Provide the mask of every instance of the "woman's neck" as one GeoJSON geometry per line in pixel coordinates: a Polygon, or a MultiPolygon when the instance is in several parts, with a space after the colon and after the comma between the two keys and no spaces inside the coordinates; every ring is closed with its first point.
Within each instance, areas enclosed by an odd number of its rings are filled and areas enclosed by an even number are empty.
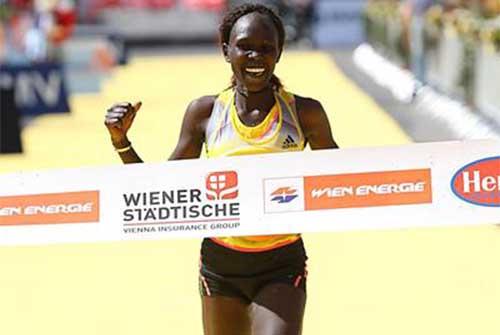
{"type": "Polygon", "coordinates": [[[247,120],[251,123],[255,123],[257,121],[262,121],[269,112],[275,103],[274,90],[271,86],[257,92],[249,92],[236,85],[235,90],[235,105],[239,115],[243,121],[247,120]]]}

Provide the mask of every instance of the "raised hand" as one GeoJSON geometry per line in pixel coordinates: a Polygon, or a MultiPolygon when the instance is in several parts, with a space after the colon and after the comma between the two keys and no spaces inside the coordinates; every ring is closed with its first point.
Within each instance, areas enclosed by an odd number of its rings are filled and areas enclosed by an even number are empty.
{"type": "Polygon", "coordinates": [[[140,108],[142,104],[141,102],[138,102],[133,105],[128,102],[124,102],[115,104],[109,108],[106,112],[105,119],[104,123],[110,133],[111,139],[115,147],[120,147],[125,145],[129,142],[127,138],[127,133],[131,126],[133,122],[137,112],[140,108]]]}

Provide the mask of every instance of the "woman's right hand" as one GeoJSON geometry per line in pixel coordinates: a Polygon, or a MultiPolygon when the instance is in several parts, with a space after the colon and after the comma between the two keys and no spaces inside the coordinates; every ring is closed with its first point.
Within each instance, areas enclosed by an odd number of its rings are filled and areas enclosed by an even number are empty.
{"type": "Polygon", "coordinates": [[[115,147],[120,147],[128,145],[127,133],[131,126],[137,112],[140,108],[142,104],[141,102],[138,102],[133,105],[128,102],[124,102],[115,104],[109,108],[106,112],[105,119],[105,124],[110,134],[112,142],[115,147]]]}

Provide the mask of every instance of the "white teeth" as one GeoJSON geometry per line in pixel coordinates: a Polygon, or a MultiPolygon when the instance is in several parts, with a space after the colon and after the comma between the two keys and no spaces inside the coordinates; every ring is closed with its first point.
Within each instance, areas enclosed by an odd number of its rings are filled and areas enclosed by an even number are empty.
{"type": "Polygon", "coordinates": [[[252,73],[261,73],[265,71],[265,69],[263,68],[246,68],[246,71],[252,73]]]}

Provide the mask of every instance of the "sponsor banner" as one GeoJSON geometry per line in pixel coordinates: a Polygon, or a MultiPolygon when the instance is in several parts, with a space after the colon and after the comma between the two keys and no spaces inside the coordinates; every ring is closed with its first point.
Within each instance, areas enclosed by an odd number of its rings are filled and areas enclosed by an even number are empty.
{"type": "Polygon", "coordinates": [[[279,178],[265,180],[265,191],[267,195],[264,209],[266,213],[313,210],[382,206],[389,206],[432,203],[431,169],[410,170],[371,172],[331,175],[306,176],[301,178],[279,178]]]}
{"type": "Polygon", "coordinates": [[[70,192],[47,194],[24,195],[12,196],[0,196],[0,226],[5,225],[26,225],[41,224],[78,223],[99,222],[99,191],[84,191],[82,192],[70,192]]]}
{"type": "Polygon", "coordinates": [[[39,63],[27,65],[16,65],[0,64],[0,88],[5,89],[13,89],[15,94],[15,103],[21,115],[26,116],[35,116],[46,113],[62,113],[70,111],[66,86],[62,64],[49,62],[47,63],[39,63]]]}
{"type": "Polygon", "coordinates": [[[495,207],[500,207],[500,156],[481,159],[468,164],[457,171],[453,177],[451,183],[451,187],[456,196],[465,201],[472,204],[477,205],[495,207]]]}
{"type": "Polygon", "coordinates": [[[277,178],[264,180],[264,191],[265,197],[264,201],[266,213],[276,213],[283,212],[304,211],[304,178],[300,177],[294,178],[277,178]]]}
{"type": "Polygon", "coordinates": [[[119,165],[103,168],[92,168],[0,175],[0,245],[12,245],[160,239],[191,237],[234,236],[256,236],[293,233],[454,225],[500,223],[499,199],[500,175],[500,141],[471,141],[417,144],[395,147],[344,149],[178,161],[156,164],[119,165]]]}
{"type": "Polygon", "coordinates": [[[320,176],[313,176],[305,177],[305,210],[365,207],[432,203],[431,169],[418,169],[416,170],[408,170],[373,172],[320,176]]]}
{"type": "Polygon", "coordinates": [[[221,172],[213,172],[207,175],[206,180],[206,193],[207,199],[212,200],[216,200],[233,199],[237,198],[238,194],[238,176],[236,171],[223,171],[221,172]]]}
{"type": "Polygon", "coordinates": [[[198,184],[190,187],[176,187],[148,189],[140,192],[130,192],[122,194],[122,214],[123,230],[125,234],[166,232],[187,232],[191,231],[206,232],[227,228],[232,229],[239,226],[240,214],[240,204],[238,198],[238,175],[236,171],[216,171],[208,173],[204,178],[198,178],[198,184]]]}

